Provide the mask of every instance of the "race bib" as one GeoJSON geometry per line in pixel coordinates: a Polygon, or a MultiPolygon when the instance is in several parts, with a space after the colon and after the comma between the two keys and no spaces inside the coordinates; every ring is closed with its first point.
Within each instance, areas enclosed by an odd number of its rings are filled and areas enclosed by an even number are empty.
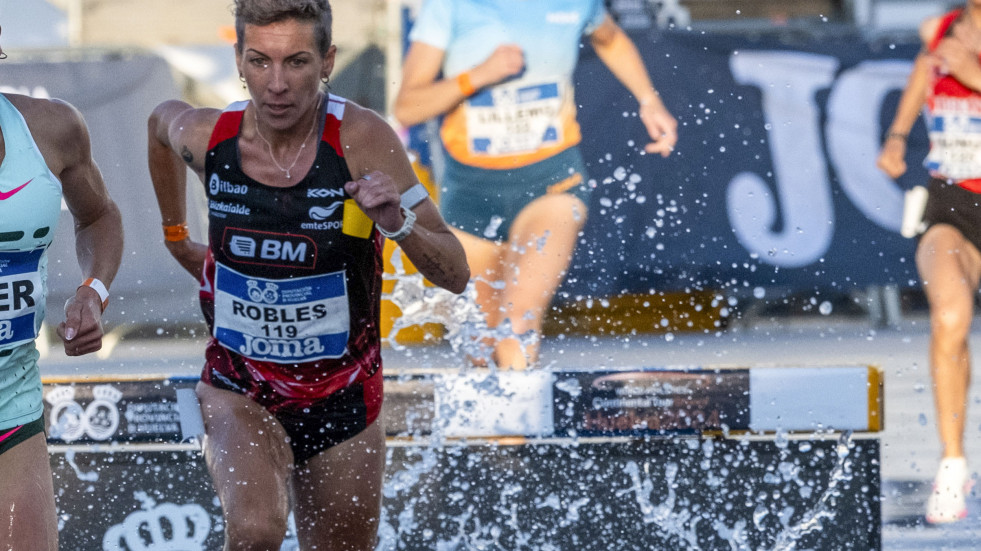
{"type": "Polygon", "coordinates": [[[44,311],[44,293],[41,263],[45,249],[36,249],[31,251],[21,252],[10,252],[0,251],[0,349],[11,348],[33,341],[37,337],[44,311]]]}
{"type": "Polygon", "coordinates": [[[214,336],[221,345],[248,358],[279,363],[298,363],[340,357],[345,354],[350,327],[350,317],[344,272],[289,279],[269,279],[247,276],[218,263],[215,278],[215,311],[214,336]]]}
{"type": "Polygon", "coordinates": [[[924,163],[929,172],[956,180],[981,178],[981,113],[965,112],[941,112],[934,112],[930,122],[929,134],[931,147],[924,163]]]}
{"type": "Polygon", "coordinates": [[[465,111],[470,153],[477,155],[505,155],[532,152],[559,142],[563,132],[560,115],[565,94],[564,86],[556,81],[538,84],[521,83],[499,85],[485,90],[467,100],[465,111]]]}

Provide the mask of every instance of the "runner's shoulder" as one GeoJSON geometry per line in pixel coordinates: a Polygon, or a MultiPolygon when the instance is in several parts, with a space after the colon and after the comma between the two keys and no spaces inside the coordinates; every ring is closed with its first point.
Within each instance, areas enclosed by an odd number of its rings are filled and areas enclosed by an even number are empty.
{"type": "Polygon", "coordinates": [[[382,116],[372,109],[362,106],[350,100],[345,100],[343,123],[341,127],[341,144],[346,148],[371,146],[373,144],[379,144],[376,140],[380,134],[386,135],[390,134],[394,135],[394,130],[391,126],[382,116]]]}
{"type": "Polygon", "coordinates": [[[944,16],[934,16],[926,19],[920,24],[919,31],[920,41],[926,46],[932,43],[942,23],[944,16]]]}
{"type": "Polygon", "coordinates": [[[195,108],[184,102],[176,102],[172,105],[173,115],[171,121],[171,133],[175,132],[207,139],[211,134],[222,112],[220,109],[205,107],[195,108]]]}
{"type": "Polygon", "coordinates": [[[3,94],[22,115],[36,140],[72,140],[78,138],[81,134],[86,132],[84,120],[79,110],[69,103],[63,100],[54,98],[39,98],[18,94],[3,94]]]}
{"type": "Polygon", "coordinates": [[[90,140],[87,127],[81,112],[71,104],[61,99],[38,98],[17,94],[3,94],[22,115],[35,143],[42,153],[52,170],[59,174],[61,168],[85,161],[91,155],[90,140]]]}
{"type": "Polygon", "coordinates": [[[150,123],[156,136],[189,162],[188,151],[191,158],[203,158],[216,123],[222,111],[214,108],[196,108],[183,101],[177,100],[169,100],[158,105],[151,114],[150,123]]]}

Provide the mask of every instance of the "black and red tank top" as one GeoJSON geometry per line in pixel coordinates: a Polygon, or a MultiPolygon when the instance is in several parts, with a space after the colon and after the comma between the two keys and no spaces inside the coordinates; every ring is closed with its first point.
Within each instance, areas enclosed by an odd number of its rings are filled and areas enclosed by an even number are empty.
{"type": "Polygon", "coordinates": [[[281,396],[305,401],[318,399],[372,376],[381,366],[379,323],[383,240],[342,186],[352,179],[339,140],[346,102],[341,97],[329,96],[320,114],[320,135],[315,162],[307,175],[294,186],[285,188],[268,186],[249,177],[241,168],[238,139],[247,102],[234,103],[223,111],[214,127],[205,162],[206,190],[209,212],[209,249],[199,298],[212,335],[208,356],[209,366],[220,373],[232,368],[239,375],[269,383],[281,396]],[[210,353],[218,345],[228,353],[210,353]]]}
{"type": "MultiPolygon", "coordinates": [[[[981,94],[966,86],[954,77],[938,70],[932,76],[926,103],[926,112],[930,149],[923,163],[932,176],[956,181],[962,187],[974,192],[981,192],[981,94]]],[[[928,51],[933,52],[944,37],[948,35],[962,13],[961,8],[946,14],[942,17],[936,33],[928,45],[928,51]]]]}

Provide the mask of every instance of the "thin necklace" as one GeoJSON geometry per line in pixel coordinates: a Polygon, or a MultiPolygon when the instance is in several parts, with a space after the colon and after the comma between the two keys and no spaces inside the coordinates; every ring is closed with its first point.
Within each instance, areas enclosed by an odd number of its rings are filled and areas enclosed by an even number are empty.
{"type": "Polygon", "coordinates": [[[312,134],[316,126],[318,121],[322,97],[318,101],[310,130],[304,139],[293,162],[287,168],[283,168],[278,162],[272,150],[271,144],[262,134],[259,128],[258,113],[257,115],[258,108],[254,108],[254,114],[257,134],[265,144],[271,158],[278,169],[285,174],[287,180],[291,180],[291,171],[297,163],[299,158],[302,154],[307,142],[312,134]]]}

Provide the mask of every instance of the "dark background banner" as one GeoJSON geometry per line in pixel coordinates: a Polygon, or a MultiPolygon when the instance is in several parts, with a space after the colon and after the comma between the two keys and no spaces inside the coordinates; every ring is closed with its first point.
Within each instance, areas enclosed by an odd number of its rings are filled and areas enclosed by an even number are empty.
{"type": "Polygon", "coordinates": [[[589,220],[560,299],[707,288],[741,295],[759,287],[769,291],[845,293],[870,285],[919,286],[913,259],[915,241],[899,236],[903,191],[927,180],[921,161],[927,150],[925,128],[919,120],[909,138],[908,173],[896,183],[875,169],[875,158],[918,49],[915,43],[872,42],[849,32],[795,34],[777,31],[752,35],[721,35],[687,31],[632,34],[665,102],[679,122],[679,143],[670,159],[640,154],[646,134],[636,114],[636,103],[587,46],[574,78],[584,136],[583,149],[596,189],[591,200],[589,220]]]}

